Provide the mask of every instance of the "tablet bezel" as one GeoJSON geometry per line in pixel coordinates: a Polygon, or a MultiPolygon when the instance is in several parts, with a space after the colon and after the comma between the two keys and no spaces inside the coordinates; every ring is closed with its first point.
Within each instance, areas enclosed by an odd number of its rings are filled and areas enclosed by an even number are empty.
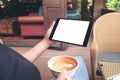
{"type": "MultiPolygon", "coordinates": [[[[61,19],[68,20],[75,20],[77,19],[73,19],[63,18],[57,18],[53,28],[49,37],[50,40],[52,40],[65,43],[74,45],[86,47],[88,43],[90,36],[91,30],[92,32],[93,21],[88,21],[90,22],[84,39],[83,45],[73,43],[69,42],[66,42],[58,40],[55,40],[51,37],[53,37],[56,30],[58,24],[61,19]]],[[[84,20],[78,20],[81,21],[86,21],[84,20]]]]}

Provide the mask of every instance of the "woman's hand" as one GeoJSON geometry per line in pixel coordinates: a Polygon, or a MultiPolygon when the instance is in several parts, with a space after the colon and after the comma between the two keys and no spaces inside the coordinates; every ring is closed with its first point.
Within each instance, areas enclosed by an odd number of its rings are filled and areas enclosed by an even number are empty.
{"type": "Polygon", "coordinates": [[[61,73],[60,73],[57,79],[58,80],[72,80],[71,77],[68,76],[66,71],[61,73]]]}
{"type": "Polygon", "coordinates": [[[49,40],[49,37],[51,33],[55,23],[55,21],[53,21],[53,22],[47,31],[45,35],[44,40],[50,45],[56,43],[53,41],[49,40]]]}
{"type": "Polygon", "coordinates": [[[3,44],[2,38],[1,40],[0,38],[0,43],[3,44]]]}

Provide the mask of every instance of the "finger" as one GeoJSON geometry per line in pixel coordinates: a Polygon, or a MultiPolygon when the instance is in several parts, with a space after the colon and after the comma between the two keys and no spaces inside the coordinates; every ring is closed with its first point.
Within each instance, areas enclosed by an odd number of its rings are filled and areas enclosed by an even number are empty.
{"type": "Polygon", "coordinates": [[[68,76],[67,75],[66,80],[72,80],[72,78],[68,76]]]}
{"type": "Polygon", "coordinates": [[[3,44],[2,38],[1,40],[0,38],[0,43],[3,44]]]}
{"type": "Polygon", "coordinates": [[[63,72],[61,73],[60,73],[57,79],[58,80],[65,80],[65,78],[66,74],[63,72]]]}
{"type": "Polygon", "coordinates": [[[56,21],[53,21],[50,27],[52,27],[49,29],[53,29],[55,22],[56,21]]]}
{"type": "Polygon", "coordinates": [[[57,79],[58,80],[72,80],[70,76],[68,76],[66,71],[62,72],[61,72],[57,79]]]}

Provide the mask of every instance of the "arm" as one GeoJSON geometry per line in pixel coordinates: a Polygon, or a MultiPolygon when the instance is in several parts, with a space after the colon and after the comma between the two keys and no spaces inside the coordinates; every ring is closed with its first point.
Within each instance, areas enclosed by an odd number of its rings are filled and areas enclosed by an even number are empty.
{"type": "Polygon", "coordinates": [[[25,53],[22,55],[31,62],[33,62],[45,51],[48,47],[54,43],[55,42],[53,42],[48,39],[50,34],[55,22],[54,21],[46,33],[44,38],[42,39],[44,40],[42,40],[36,45],[31,49],[25,53]]]}
{"type": "MultiPolygon", "coordinates": [[[[54,43],[55,42],[53,42],[48,39],[51,32],[53,28],[55,22],[54,21],[48,30],[43,40],[38,43],[38,44],[31,49],[22,55],[24,56],[24,57],[28,59],[28,60],[32,62],[38,58],[48,47],[54,43]]],[[[67,72],[63,72],[58,76],[57,80],[72,80],[68,75],[67,77],[67,72]]]]}

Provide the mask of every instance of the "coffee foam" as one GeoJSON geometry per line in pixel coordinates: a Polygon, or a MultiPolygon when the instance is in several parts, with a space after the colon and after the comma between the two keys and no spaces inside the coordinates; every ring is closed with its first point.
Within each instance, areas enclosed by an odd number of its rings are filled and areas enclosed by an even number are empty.
{"type": "Polygon", "coordinates": [[[51,68],[52,69],[58,72],[67,71],[69,71],[75,68],[78,64],[76,60],[74,58],[65,56],[58,56],[60,57],[55,57],[49,60],[49,62],[48,62],[51,68]]]}
{"type": "Polygon", "coordinates": [[[55,69],[56,71],[60,71],[59,72],[72,70],[75,66],[71,63],[66,61],[60,61],[62,62],[58,62],[54,64],[53,65],[53,69],[55,69]]]}

